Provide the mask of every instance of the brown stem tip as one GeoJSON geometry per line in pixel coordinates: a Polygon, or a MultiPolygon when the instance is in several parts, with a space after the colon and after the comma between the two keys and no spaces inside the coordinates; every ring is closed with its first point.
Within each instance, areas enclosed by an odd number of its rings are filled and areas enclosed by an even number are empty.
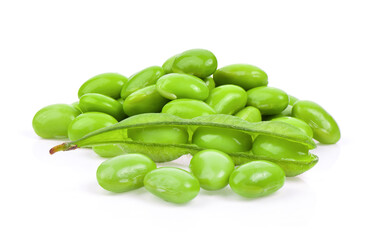
{"type": "Polygon", "coordinates": [[[76,146],[78,145],[73,145],[65,143],[61,143],[63,144],[60,144],[56,146],[55,146],[49,150],[49,152],[51,155],[55,153],[61,151],[65,151],[74,150],[79,147],[76,146]]]}

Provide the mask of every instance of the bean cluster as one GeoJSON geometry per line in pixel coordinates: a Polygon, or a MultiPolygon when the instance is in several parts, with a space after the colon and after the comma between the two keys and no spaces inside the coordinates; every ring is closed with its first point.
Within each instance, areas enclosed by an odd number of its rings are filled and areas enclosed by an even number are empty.
{"type": "Polygon", "coordinates": [[[234,64],[217,69],[217,59],[212,52],[202,49],[192,49],[169,58],[162,66],[152,66],[138,72],[128,78],[117,73],[106,73],[95,76],[85,82],[78,91],[79,101],[72,104],[56,104],[45,107],[38,111],[33,119],[33,128],[40,137],[50,139],[67,139],[71,141],[51,148],[50,153],[82,147],[91,147],[99,156],[109,158],[100,165],[97,171],[97,180],[100,186],[112,192],[124,192],[143,187],[155,195],[167,201],[175,203],[185,203],[196,197],[201,188],[210,191],[222,189],[229,184],[232,190],[243,197],[254,198],[271,194],[282,187],[286,176],[295,176],[312,168],[319,159],[308,151],[316,146],[312,138],[323,144],[335,144],[340,138],[340,131],[336,122],[326,110],[312,101],[299,100],[280,89],[268,86],[268,76],[261,68],[247,64],[234,64]],[[157,168],[156,162],[173,161],[185,153],[193,156],[189,165],[190,172],[178,168],[168,167],[157,168]]]}

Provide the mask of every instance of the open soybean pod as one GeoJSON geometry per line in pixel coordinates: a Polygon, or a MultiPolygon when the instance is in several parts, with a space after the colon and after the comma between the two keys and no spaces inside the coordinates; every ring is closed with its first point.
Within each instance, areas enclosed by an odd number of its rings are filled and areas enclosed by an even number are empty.
{"type": "MultiPolygon", "coordinates": [[[[191,119],[183,119],[169,114],[161,113],[147,113],[134,116],[124,120],[112,126],[101,129],[86,136],[79,140],[58,145],[52,148],[49,152],[52,154],[58,151],[63,151],[72,150],[80,147],[84,147],[108,144],[117,144],[122,143],[125,151],[132,153],[141,153],[150,157],[156,162],[162,162],[174,160],[185,154],[189,154],[193,155],[206,148],[191,143],[193,133],[200,127],[213,128],[217,128],[220,132],[227,131],[235,131],[241,134],[247,134],[254,138],[259,135],[272,137],[285,142],[292,142],[304,146],[307,150],[315,148],[315,144],[311,138],[297,128],[289,124],[282,122],[265,122],[251,123],[234,116],[221,114],[202,116],[191,119]],[[181,138],[188,135],[188,141],[183,141],[179,143],[170,143],[166,142],[160,143],[135,140],[128,136],[128,132],[134,132],[139,129],[145,129],[147,132],[150,128],[154,130],[164,127],[170,127],[185,130],[186,134],[180,133],[181,138]]],[[[287,176],[296,176],[312,168],[318,162],[318,157],[308,152],[306,157],[299,159],[288,157],[284,158],[280,157],[261,156],[255,155],[251,150],[242,152],[228,152],[236,165],[256,160],[265,160],[273,162],[282,167],[287,176]]]]}

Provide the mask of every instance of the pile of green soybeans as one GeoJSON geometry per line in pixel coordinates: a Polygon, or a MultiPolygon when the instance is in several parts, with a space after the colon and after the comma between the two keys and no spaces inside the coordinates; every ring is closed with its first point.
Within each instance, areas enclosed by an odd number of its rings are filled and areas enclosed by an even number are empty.
{"type": "Polygon", "coordinates": [[[318,161],[318,157],[309,151],[317,147],[314,139],[323,144],[335,144],[340,138],[340,131],[336,122],[326,110],[312,101],[299,100],[280,89],[268,86],[268,76],[261,68],[247,64],[235,64],[217,68],[217,59],[212,52],[202,49],[191,49],[178,54],[165,61],[162,66],[152,66],[139,71],[128,78],[116,73],[106,73],[95,76],[83,83],[78,92],[79,101],[72,104],[60,104],[50,105],[39,110],[33,118],[33,127],[36,134],[43,138],[52,139],[68,138],[70,142],[65,142],[50,149],[50,153],[71,150],[78,148],[90,148],[98,155],[107,159],[98,166],[96,177],[99,185],[109,191],[119,193],[126,192],[143,187],[161,199],[175,203],[186,203],[197,196],[201,188],[208,191],[215,191],[225,188],[228,184],[235,193],[247,198],[255,198],[268,195],[280,189],[284,184],[286,177],[296,176],[312,168],[318,161]],[[192,156],[189,165],[190,171],[173,167],[157,167],[156,163],[171,161],[188,154],[192,156]]]}

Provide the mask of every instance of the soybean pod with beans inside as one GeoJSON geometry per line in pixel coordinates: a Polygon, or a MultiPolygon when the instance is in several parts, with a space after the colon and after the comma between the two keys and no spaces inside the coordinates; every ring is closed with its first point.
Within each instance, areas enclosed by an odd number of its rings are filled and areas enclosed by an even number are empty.
{"type": "MultiPolygon", "coordinates": [[[[241,140],[237,136],[248,136],[251,140],[247,146],[246,143],[232,148],[229,154],[235,164],[238,165],[248,162],[258,160],[267,160],[275,163],[282,167],[288,176],[295,176],[308,170],[314,166],[318,161],[318,157],[308,152],[315,147],[315,143],[303,132],[296,127],[286,123],[280,122],[267,122],[251,123],[234,116],[221,114],[217,114],[197,117],[192,119],[183,119],[169,114],[161,113],[147,113],[131,117],[111,126],[89,134],[81,139],[76,141],[64,143],[53,148],[49,151],[52,153],[74,149],[78,147],[84,147],[108,144],[123,144],[123,149],[129,153],[138,152],[146,155],[156,162],[161,162],[172,161],[183,155],[188,154],[193,155],[200,151],[207,149],[202,146],[196,145],[196,141],[194,141],[194,133],[200,128],[217,129],[216,133],[233,133],[228,140],[229,134],[223,135],[227,141],[241,140]],[[297,148],[294,148],[294,152],[289,151],[288,157],[284,158],[269,152],[258,155],[254,154],[254,142],[251,149],[249,149],[252,139],[266,136],[271,137],[281,142],[286,141],[301,146],[304,151],[303,155],[297,154],[297,148]],[[153,142],[143,142],[147,140],[141,139],[134,140],[127,136],[127,132],[139,131],[145,129],[158,129],[163,127],[174,128],[180,128],[188,134],[188,140],[183,134],[182,143],[170,143],[160,142],[160,138],[155,137],[153,142]]],[[[203,139],[204,143],[209,144],[203,139]]]]}

